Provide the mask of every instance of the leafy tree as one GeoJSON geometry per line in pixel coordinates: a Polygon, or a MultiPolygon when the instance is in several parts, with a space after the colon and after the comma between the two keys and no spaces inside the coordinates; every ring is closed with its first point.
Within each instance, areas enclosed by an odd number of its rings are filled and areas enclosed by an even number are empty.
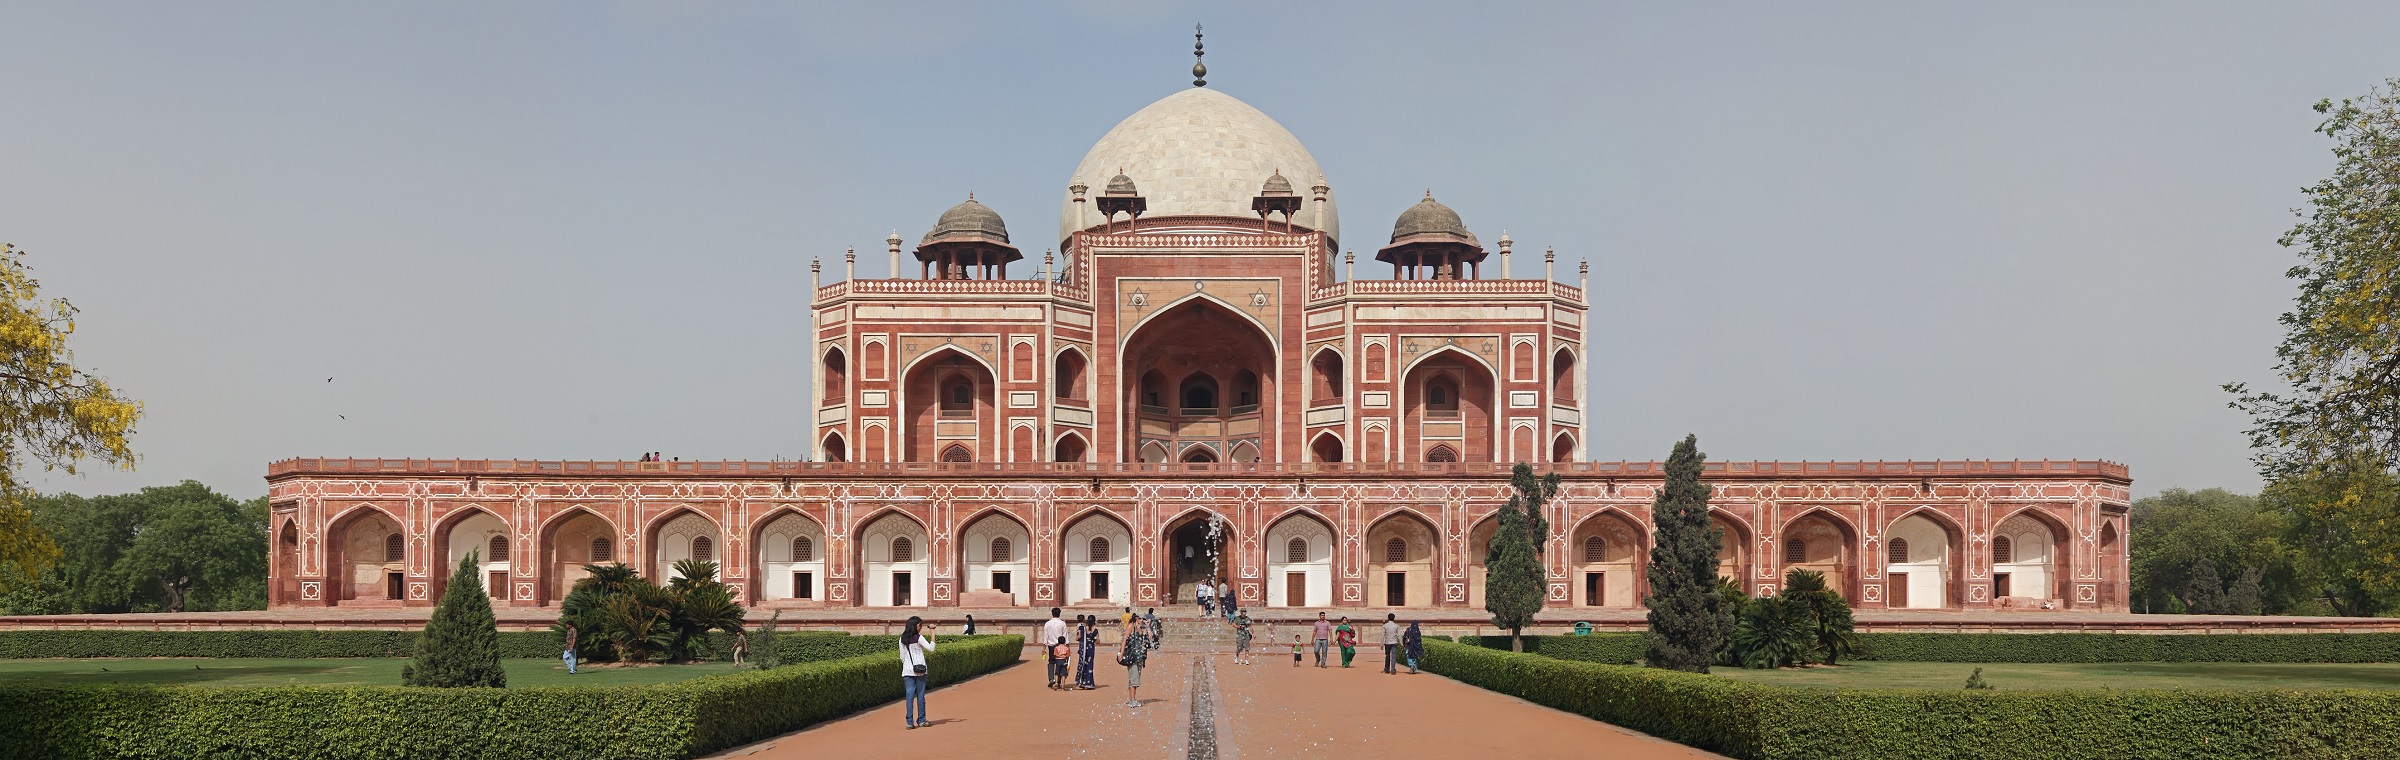
{"type": "MultiPolygon", "coordinates": [[[[1697,449],[1696,436],[1690,436],[1675,445],[1665,466],[1666,480],[1653,505],[1654,543],[1648,577],[1649,637],[1645,661],[1652,667],[1705,673],[1734,628],[1734,620],[1718,596],[1716,581],[1717,556],[1722,547],[1722,533],[1709,521],[1707,501],[1712,490],[1700,480],[1706,457],[1697,449]]],[[[1753,610],[1766,600],[1751,601],[1753,610]]]]}
{"type": "Polygon", "coordinates": [[[1547,583],[1538,553],[1549,529],[1542,511],[1558,490],[1560,479],[1556,472],[1537,478],[1528,464],[1520,463],[1513,468],[1512,487],[1516,490],[1498,514],[1496,531],[1487,554],[1485,590],[1486,610],[1492,613],[1494,626],[1510,630],[1512,651],[1522,651],[1521,630],[1544,606],[1547,583]]]}
{"type": "Polygon", "coordinates": [[[2359,99],[2319,100],[2314,109],[2325,117],[2314,130],[2334,141],[2334,173],[2304,191],[2309,204],[2298,223],[2277,241],[2304,259],[2286,273],[2301,286],[2294,308],[2280,317],[2287,334],[2277,349],[2277,372],[2290,394],[2251,392],[2240,383],[2225,386],[2238,397],[2231,405],[2252,415],[2255,427],[2249,432],[2259,465],[2271,480],[2358,458],[2361,464],[2388,472],[2400,466],[2400,243],[2400,95],[2400,79],[2393,79],[2359,99]]]}
{"type": "Polygon", "coordinates": [[[262,609],[266,603],[267,549],[267,506],[264,497],[240,502],[196,482],[187,481],[177,485],[146,488],[134,493],[86,498],[69,494],[37,497],[27,502],[39,528],[64,550],[62,558],[38,577],[41,592],[11,594],[5,603],[15,613],[101,613],[262,609]]]}
{"type": "Polygon", "coordinates": [[[731,588],[716,579],[718,567],[715,563],[687,559],[676,562],[668,585],[661,588],[623,564],[585,565],[587,576],[577,581],[561,603],[561,616],[552,628],[563,634],[569,624],[594,645],[587,648],[591,659],[638,663],[656,660],[688,660],[704,657],[708,631],[741,632],[746,611],[733,599],[731,588]]]}
{"type": "Polygon", "coordinates": [[[418,639],[412,660],[403,669],[403,684],[410,686],[443,687],[506,687],[506,675],[500,664],[496,619],[477,573],[479,565],[477,552],[470,552],[454,570],[435,610],[418,639]]]}
{"type": "Polygon", "coordinates": [[[1813,658],[1828,665],[1838,665],[1839,657],[1856,652],[1855,626],[1851,608],[1839,593],[1829,588],[1821,572],[1795,568],[1787,572],[1780,596],[1805,608],[1813,641],[1813,658]]]}
{"type": "Polygon", "coordinates": [[[2256,569],[2259,579],[2256,605],[2244,604],[2245,614],[2290,612],[2305,596],[2295,562],[2299,559],[2284,540],[2292,529],[2288,510],[2266,507],[2260,500],[2217,489],[2193,491],[2170,489],[2132,504],[2131,567],[2132,605],[2136,611],[2214,613],[2223,607],[2223,594],[2230,580],[2237,581],[2256,569]]]}
{"type": "Polygon", "coordinates": [[[2392,79],[2358,99],[2320,100],[2314,108],[2324,117],[2314,130],[2334,142],[2333,174],[2304,190],[2308,202],[2297,223],[2277,242],[2296,251],[2303,261],[2286,272],[2300,287],[2293,309],[2279,317],[2287,332],[2277,350],[2276,371],[2287,393],[2253,392],[2239,383],[2224,386],[2237,397],[2231,405],[2250,414],[2255,425],[2249,432],[2256,463],[2297,519],[2293,534],[2311,583],[2336,610],[2352,615],[2382,608],[2400,594],[2400,490],[2389,486],[2400,472],[2400,79],[2392,79]]]}
{"type": "Polygon", "coordinates": [[[38,525],[26,502],[30,495],[19,476],[29,463],[39,463],[44,469],[74,473],[85,459],[129,470],[135,460],[128,440],[143,409],[139,403],[121,397],[107,382],[76,367],[66,342],[74,330],[75,308],[64,298],[43,299],[21,252],[13,246],[0,243],[0,591],[41,578],[44,570],[63,555],[57,545],[38,525]]]}
{"type": "MultiPolygon", "coordinates": [[[[2336,615],[2373,616],[2394,608],[2400,600],[2400,478],[2364,458],[2354,457],[2285,476],[2271,483],[2260,498],[2266,508],[2287,520],[2284,539],[2294,563],[2300,593],[2322,600],[2336,615]]],[[[2268,606],[2273,607],[2274,575],[2268,575],[2268,606]]]]}

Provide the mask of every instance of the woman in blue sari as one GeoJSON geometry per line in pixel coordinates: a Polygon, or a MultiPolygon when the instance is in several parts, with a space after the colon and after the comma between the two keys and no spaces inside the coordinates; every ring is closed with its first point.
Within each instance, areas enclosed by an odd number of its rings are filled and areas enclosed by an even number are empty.
{"type": "Polygon", "coordinates": [[[1076,688],[1087,690],[1096,688],[1094,681],[1094,660],[1098,634],[1093,616],[1086,615],[1081,617],[1078,633],[1076,688]]]}

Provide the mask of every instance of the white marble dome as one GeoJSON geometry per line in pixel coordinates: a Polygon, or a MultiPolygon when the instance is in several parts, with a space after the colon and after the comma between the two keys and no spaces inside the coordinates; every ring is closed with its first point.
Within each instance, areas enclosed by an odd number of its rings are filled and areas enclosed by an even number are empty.
{"type": "MultiPolygon", "coordinates": [[[[1122,170],[1137,186],[1146,203],[1144,218],[1177,215],[1215,215],[1256,218],[1251,203],[1270,176],[1280,171],[1305,201],[1294,222],[1307,227],[1317,208],[1310,189],[1324,173],[1303,145],[1279,123],[1246,103],[1216,90],[1194,87],[1153,102],[1117,124],[1093,145],[1071,176],[1088,186],[1087,199],[1097,198],[1106,182],[1122,170]]],[[[1072,192],[1062,192],[1061,241],[1077,230],[1072,192]]],[[[1334,198],[1329,192],[1323,215],[1324,232],[1338,240],[1339,227],[1334,198]]],[[[1093,227],[1102,223],[1097,208],[1087,208],[1085,218],[1093,227]]]]}

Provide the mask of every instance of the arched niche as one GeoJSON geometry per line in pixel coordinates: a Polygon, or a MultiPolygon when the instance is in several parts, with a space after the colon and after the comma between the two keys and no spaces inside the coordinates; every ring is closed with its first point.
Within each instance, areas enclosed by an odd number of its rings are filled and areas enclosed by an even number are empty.
{"type": "Polygon", "coordinates": [[[769,606],[807,605],[818,604],[824,599],[826,538],[822,526],[815,520],[801,512],[785,509],[760,523],[754,533],[752,549],[759,572],[754,580],[757,589],[755,599],[769,606]]]}
{"type": "Polygon", "coordinates": [[[1610,510],[1586,518],[1571,532],[1568,546],[1575,605],[1580,606],[1629,609],[1641,606],[1645,590],[1648,537],[1643,528],[1621,512],[1610,510]]]}
{"type": "Polygon", "coordinates": [[[1266,533],[1267,603],[1268,607],[1328,607],[1334,605],[1333,578],[1334,534],[1329,525],[1311,513],[1298,512],[1278,520],[1266,533]]]}
{"type": "Polygon", "coordinates": [[[864,590],[863,605],[871,607],[926,607],[929,569],[928,554],[932,548],[924,527],[908,515],[897,512],[888,512],[874,518],[859,531],[855,543],[864,590]]]}
{"type": "Polygon", "coordinates": [[[1026,606],[1029,602],[1031,536],[1025,526],[1009,515],[994,510],[976,518],[967,525],[958,546],[964,571],[961,582],[961,606],[984,607],[1026,606]]]}
{"type": "Polygon", "coordinates": [[[1370,526],[1366,534],[1366,601],[1370,607],[1432,607],[1439,603],[1437,590],[1441,543],[1440,534],[1434,525],[1415,513],[1403,510],[1387,515],[1370,526]]]}
{"type": "Polygon", "coordinates": [[[1077,518],[1068,528],[1060,545],[1066,576],[1062,597],[1074,604],[1097,604],[1123,606],[1130,603],[1133,582],[1131,556],[1133,548],[1132,534],[1125,524],[1109,513],[1094,511],[1077,518]]]}

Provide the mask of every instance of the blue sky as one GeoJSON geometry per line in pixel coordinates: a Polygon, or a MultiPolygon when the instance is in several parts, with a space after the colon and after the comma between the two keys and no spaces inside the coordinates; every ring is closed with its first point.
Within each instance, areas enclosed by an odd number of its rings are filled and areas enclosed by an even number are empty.
{"type": "Polygon", "coordinates": [[[241,496],[262,493],[265,462],[295,456],[768,458],[805,455],[807,262],[862,248],[861,276],[882,275],[881,239],[894,228],[912,240],[970,190],[1034,241],[1085,148],[1121,117],[1188,84],[1190,25],[1208,25],[1210,83],[1279,119],[1312,149],[1340,199],[1352,248],[1372,249],[1397,213],[1430,188],[1487,241],[1500,233],[1594,267],[1592,449],[1597,458],[1655,459],[1687,431],[1716,459],[2103,458],[2131,464],[2140,494],[2170,487],[2256,488],[2237,414],[2218,384],[2267,381],[2293,257],[2273,243],[2330,157],[2309,104],[2361,93],[2400,72],[2400,4],[1778,4],[1132,3],[998,4],[561,3],[251,4],[0,3],[10,62],[0,73],[0,238],[28,250],[46,289],[82,307],[77,358],[146,403],[136,472],[37,479],[45,489],[103,493],[191,478],[241,496]]]}

